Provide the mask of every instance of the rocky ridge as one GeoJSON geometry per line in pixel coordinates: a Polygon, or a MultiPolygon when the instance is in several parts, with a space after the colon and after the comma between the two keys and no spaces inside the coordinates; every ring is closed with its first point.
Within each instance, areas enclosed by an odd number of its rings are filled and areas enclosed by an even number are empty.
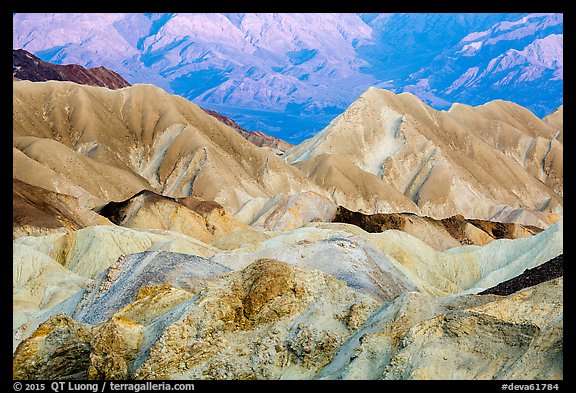
{"type": "Polygon", "coordinates": [[[102,66],[88,68],[75,64],[62,65],[46,62],[29,52],[23,49],[13,49],[13,77],[21,80],[40,81],[56,80],[57,81],[69,81],[86,85],[105,87],[111,89],[120,89],[131,85],[117,73],[102,66]]]}
{"type": "MultiPolygon", "coordinates": [[[[84,85],[105,87],[111,89],[118,89],[130,86],[128,82],[118,74],[101,66],[87,69],[77,64],[60,65],[44,61],[23,49],[13,49],[13,80],[29,80],[35,82],[52,80],[59,81],[68,81],[84,85]]],[[[248,131],[238,125],[234,120],[215,111],[202,108],[209,114],[234,129],[247,140],[260,147],[268,149],[280,155],[294,145],[258,131],[248,131]]]]}
{"type": "MultiPolygon", "coordinates": [[[[370,88],[321,132],[286,152],[285,159],[304,171],[316,185],[330,186],[335,194],[339,188],[335,185],[337,173],[346,180],[360,178],[355,174],[367,172],[372,181],[352,182],[359,191],[345,193],[338,204],[368,214],[385,212],[389,207],[380,199],[380,195],[390,195],[404,205],[411,203],[417,205],[417,213],[439,219],[459,214],[471,218],[490,220],[508,213],[508,219],[501,218],[497,221],[510,221],[510,210],[521,208],[525,214],[521,223],[542,227],[554,222],[562,214],[563,172],[561,129],[551,127],[553,123],[542,121],[527,110],[511,102],[498,100],[476,107],[456,104],[448,111],[436,111],[409,93],[396,94],[382,89],[370,88]],[[337,170],[334,161],[343,162],[356,170],[337,170]],[[350,200],[359,195],[371,195],[363,201],[350,200]],[[384,188],[397,190],[395,194],[381,192],[384,188]],[[323,171],[321,163],[328,160],[330,164],[323,171]]],[[[402,211],[414,212],[413,206],[402,211]]]]}
{"type": "Polygon", "coordinates": [[[512,239],[532,236],[541,232],[542,228],[521,224],[472,219],[467,219],[461,215],[457,215],[443,219],[437,220],[426,216],[422,217],[412,213],[397,213],[368,215],[358,212],[353,212],[339,205],[331,222],[352,224],[370,233],[377,233],[392,229],[399,230],[413,235],[425,241],[434,248],[441,250],[447,249],[461,245],[484,245],[496,239],[512,239]],[[426,233],[434,235],[426,237],[426,233]]]}
{"type": "Polygon", "coordinates": [[[316,138],[293,148],[283,157],[252,145],[229,127],[189,102],[152,86],[139,85],[116,90],[57,81],[43,82],[14,81],[13,118],[13,377],[22,379],[563,379],[563,294],[562,147],[562,109],[540,122],[507,102],[428,114],[430,120],[423,127],[425,107],[407,96],[395,97],[388,92],[371,91],[316,138]],[[494,189],[476,188],[488,159],[498,159],[529,184],[510,183],[502,192],[505,173],[494,174],[494,189]],[[403,161],[415,166],[414,195],[387,171],[403,161]],[[445,152],[451,131],[474,142],[460,154],[445,152]],[[386,115],[405,108],[396,133],[387,133],[386,115]],[[446,178],[437,167],[455,170],[452,187],[433,189],[446,178]],[[418,161],[418,146],[436,146],[430,161],[418,161]],[[524,188],[532,186],[544,194],[536,198],[524,188]],[[473,192],[459,197],[465,180],[473,192]],[[370,159],[365,146],[375,146],[370,159]],[[476,130],[477,124],[494,126],[476,130]],[[416,144],[411,150],[401,143],[416,144]]]}

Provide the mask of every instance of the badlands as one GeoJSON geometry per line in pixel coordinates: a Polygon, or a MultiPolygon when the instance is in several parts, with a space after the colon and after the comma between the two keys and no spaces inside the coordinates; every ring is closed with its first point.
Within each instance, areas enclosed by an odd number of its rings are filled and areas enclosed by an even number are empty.
{"type": "Polygon", "coordinates": [[[152,85],[95,86],[64,80],[31,81],[13,78],[13,378],[18,379],[276,379],[368,379],[372,380],[453,379],[563,380],[563,107],[541,119],[513,102],[495,101],[476,107],[456,104],[446,111],[436,111],[409,93],[398,94],[371,87],[320,133],[298,145],[278,144],[261,147],[247,140],[222,117],[215,116],[187,100],[152,85]]]}

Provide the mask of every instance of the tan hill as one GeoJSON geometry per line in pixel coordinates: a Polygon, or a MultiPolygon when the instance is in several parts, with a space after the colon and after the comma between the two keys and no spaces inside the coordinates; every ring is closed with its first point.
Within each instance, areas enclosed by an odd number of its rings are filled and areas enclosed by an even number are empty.
{"type": "MultiPolygon", "coordinates": [[[[35,82],[52,80],[59,81],[68,81],[85,85],[106,87],[110,89],[117,89],[130,86],[130,83],[116,73],[103,67],[95,67],[87,69],[81,66],[75,64],[59,65],[44,61],[25,50],[16,48],[13,52],[13,80],[29,80],[35,82]]],[[[256,145],[272,151],[280,155],[294,145],[274,137],[257,131],[248,131],[241,127],[233,120],[215,111],[203,109],[208,113],[237,131],[246,139],[256,145]]]]}
{"type": "Polygon", "coordinates": [[[106,87],[110,89],[118,89],[130,86],[128,82],[117,73],[101,66],[86,69],[83,67],[75,64],[59,65],[43,61],[34,55],[23,49],[13,49],[13,77],[22,80],[29,80],[34,82],[51,80],[62,81],[69,81],[86,85],[106,87]]]}
{"type": "Polygon", "coordinates": [[[114,223],[128,228],[143,229],[158,229],[178,232],[209,244],[223,236],[237,231],[252,232],[257,236],[257,231],[249,226],[228,215],[222,206],[215,202],[201,200],[192,196],[180,198],[172,198],[160,195],[148,190],[144,190],[124,201],[118,202],[111,202],[96,210],[99,214],[109,219],[114,223]]]}
{"type": "Polygon", "coordinates": [[[337,206],[327,198],[313,191],[307,191],[290,195],[282,194],[277,194],[272,199],[255,198],[248,202],[237,212],[236,217],[243,222],[249,223],[251,227],[267,231],[289,231],[303,226],[311,222],[323,222],[330,221],[336,210],[337,206]]]}
{"type": "MultiPolygon", "coordinates": [[[[563,144],[557,138],[559,131],[527,110],[510,102],[496,101],[477,107],[456,104],[448,111],[435,111],[410,93],[397,94],[371,87],[319,134],[286,152],[286,161],[306,168],[305,172],[317,183],[325,181],[314,172],[318,164],[310,161],[328,155],[350,162],[360,169],[380,179],[383,184],[391,186],[419,207],[421,214],[437,218],[444,218],[459,214],[467,218],[490,219],[502,211],[503,207],[545,214],[545,226],[557,220],[562,213],[563,180],[563,144]]],[[[375,206],[363,213],[389,213],[375,206]]],[[[354,178],[349,172],[343,179],[354,178]]],[[[360,209],[341,203],[352,210],[360,209]]],[[[535,224],[541,217],[528,223],[535,224]]]]}
{"type": "Polygon", "coordinates": [[[95,225],[113,225],[110,221],[90,209],[80,206],[76,197],[54,192],[13,179],[13,204],[12,208],[13,218],[13,238],[24,236],[37,236],[60,232],[65,232],[69,230],[75,230],[95,225]]]}
{"type": "Polygon", "coordinates": [[[206,113],[195,104],[150,85],[137,85],[118,90],[79,85],[69,82],[21,82],[14,82],[13,105],[14,177],[50,190],[80,197],[95,207],[110,201],[121,201],[145,189],[170,197],[194,196],[222,204],[232,215],[245,203],[255,197],[271,198],[275,194],[317,190],[301,171],[285,163],[273,153],[261,149],[248,142],[232,129],[206,113]]]}
{"type": "MultiPolygon", "coordinates": [[[[498,101],[474,108],[456,104],[449,112],[434,111],[409,94],[396,94],[371,88],[317,136],[288,151],[284,160],[247,142],[232,129],[187,100],[149,85],[138,85],[115,91],[65,82],[14,82],[13,126],[14,177],[35,186],[77,197],[83,206],[95,208],[112,201],[122,201],[144,189],[169,197],[193,196],[220,203],[230,215],[240,214],[244,223],[262,223],[263,209],[272,212],[283,204],[272,206],[276,196],[313,192],[337,205],[366,214],[408,212],[439,219],[460,214],[464,217],[545,227],[562,218],[563,158],[559,132],[524,109],[507,102],[498,101]]],[[[310,211],[325,211],[326,202],[320,198],[305,198],[291,211],[296,223],[305,223],[310,211]]]]}
{"type": "MultiPolygon", "coordinates": [[[[130,215],[114,223],[134,228],[153,228],[180,232],[221,248],[229,249],[267,238],[265,234],[252,230],[292,230],[312,222],[332,222],[338,205],[333,201],[361,210],[421,213],[417,205],[387,182],[378,180],[377,176],[361,169],[350,161],[331,154],[321,154],[290,167],[273,155],[256,149],[187,101],[150,86],[135,86],[116,92],[63,82],[33,83],[16,81],[14,113],[14,178],[51,191],[46,197],[63,199],[78,206],[68,212],[68,222],[82,223],[68,228],[81,228],[98,221],[86,221],[86,215],[94,216],[90,208],[99,211],[107,203],[125,203],[130,215]],[[151,92],[151,97],[158,95],[162,112],[167,126],[171,117],[181,122],[163,129],[154,124],[158,138],[168,138],[163,145],[152,137],[134,144],[123,145],[106,126],[102,117],[126,132],[125,139],[142,137],[141,133],[134,136],[124,117],[120,104],[112,100],[135,96],[140,99],[141,90],[151,92]],[[195,192],[218,198],[224,209],[204,214],[186,208],[181,202],[197,197],[187,197],[188,188],[180,187],[182,194],[162,195],[185,177],[190,177],[189,186],[205,176],[206,181],[195,192]],[[172,140],[167,136],[175,127],[186,128],[182,123],[190,121],[180,115],[177,109],[190,116],[199,115],[198,128],[193,135],[185,132],[172,140]],[[75,112],[68,108],[69,116],[38,104],[42,98],[56,106],[59,101],[82,108],[89,104],[100,110],[75,112]],[[203,138],[193,138],[206,128],[223,132],[208,134],[217,136],[224,149],[204,136],[204,146],[190,152],[190,146],[203,138]],[[142,191],[159,194],[149,203],[143,204],[143,196],[129,205],[126,201],[142,191]],[[266,174],[258,164],[275,165],[276,172],[266,174]],[[246,177],[230,175],[227,167],[239,168],[246,177]],[[204,149],[215,152],[204,169],[204,149]],[[269,192],[262,192],[261,178],[270,183],[269,192]],[[300,188],[315,190],[296,192],[290,174],[300,188]],[[164,184],[159,184],[160,173],[169,172],[164,184]],[[221,178],[210,169],[215,167],[227,176],[221,178]],[[252,195],[246,192],[246,183],[251,184],[252,195]],[[171,169],[164,169],[164,160],[172,164],[171,169]],[[233,159],[228,152],[242,151],[233,159]],[[220,197],[216,192],[223,192],[232,198],[220,197]],[[227,179],[232,179],[229,187],[218,186],[227,183],[227,179]],[[43,107],[41,114],[32,108],[43,107]],[[197,167],[185,165],[196,161],[197,167]]],[[[414,219],[412,224],[402,228],[439,251],[462,244],[463,238],[456,238],[439,225],[426,225],[426,220],[414,219]]],[[[45,224],[23,227],[25,220],[22,214],[14,219],[14,237],[29,234],[44,234],[65,229],[60,218],[62,211],[44,208],[45,224]]],[[[518,210],[500,210],[496,220],[528,222],[546,227],[550,214],[518,210]]],[[[494,238],[468,224],[467,241],[477,245],[485,244],[494,238]]],[[[142,100],[123,109],[138,111],[143,104],[142,100]]],[[[14,206],[21,204],[16,196],[14,206]]],[[[34,214],[28,210],[29,218],[34,214]]]]}
{"type": "MultiPolygon", "coordinates": [[[[29,136],[19,136],[15,133],[13,137],[13,178],[55,192],[70,195],[77,198],[81,206],[85,206],[90,208],[104,204],[110,200],[120,200],[141,190],[150,187],[146,180],[136,174],[96,160],[83,153],[81,147],[77,151],[49,137],[29,136]]],[[[40,122],[37,129],[35,124],[28,124],[25,129],[30,130],[39,130],[50,125],[40,122]]]]}

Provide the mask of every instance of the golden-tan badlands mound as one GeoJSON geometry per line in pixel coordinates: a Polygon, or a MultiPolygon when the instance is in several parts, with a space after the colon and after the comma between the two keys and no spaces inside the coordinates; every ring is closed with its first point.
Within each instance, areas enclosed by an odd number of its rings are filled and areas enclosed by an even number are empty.
{"type": "Polygon", "coordinates": [[[97,210],[99,214],[109,219],[115,224],[130,228],[155,229],[175,231],[209,244],[223,236],[238,231],[253,233],[256,238],[258,231],[228,215],[222,206],[212,201],[204,201],[192,196],[180,198],[172,198],[160,195],[148,190],[143,190],[125,201],[117,202],[111,202],[97,210]]]}
{"type": "MultiPolygon", "coordinates": [[[[13,49],[13,80],[27,80],[35,82],[52,80],[57,81],[68,81],[84,85],[107,87],[112,90],[131,86],[126,80],[116,73],[101,66],[87,69],[76,64],[61,65],[43,61],[28,51],[21,49],[13,49]]],[[[233,120],[215,111],[202,108],[206,112],[235,130],[247,140],[258,146],[280,155],[294,145],[274,137],[260,132],[249,131],[241,127],[233,120]]]]}
{"type": "MultiPolygon", "coordinates": [[[[543,121],[524,108],[510,102],[496,101],[477,107],[456,104],[448,111],[436,111],[409,93],[395,94],[385,90],[370,88],[319,134],[286,152],[287,161],[300,166],[316,183],[333,181],[318,179],[315,165],[306,163],[326,155],[341,157],[377,177],[417,204],[422,214],[437,218],[443,218],[458,214],[470,218],[489,219],[504,206],[548,213],[546,226],[558,219],[557,214],[562,214],[563,178],[562,142],[558,138],[561,134],[556,123],[543,121]]],[[[364,213],[376,213],[375,208],[364,213]]]]}
{"type": "MultiPolygon", "coordinates": [[[[396,94],[372,87],[319,134],[288,151],[285,157],[289,165],[275,154],[250,144],[231,128],[216,119],[191,102],[150,85],[137,85],[117,90],[79,85],[68,82],[41,82],[15,81],[13,113],[14,177],[35,186],[77,197],[82,205],[93,208],[111,201],[122,201],[144,189],[171,197],[193,196],[220,203],[232,215],[243,209],[243,223],[257,222],[259,212],[254,203],[262,208],[278,194],[289,196],[304,192],[314,192],[338,205],[366,213],[411,212],[442,219],[458,214],[471,218],[510,221],[545,227],[562,218],[563,168],[561,133],[561,110],[544,121],[522,108],[509,102],[497,101],[476,108],[456,104],[450,111],[435,111],[410,94],[396,94]]],[[[310,199],[308,210],[323,201],[310,199]]]]}
{"type": "Polygon", "coordinates": [[[182,97],[171,95],[152,85],[137,85],[117,90],[80,85],[69,82],[40,82],[14,81],[13,131],[15,154],[14,177],[50,190],[81,196],[92,201],[92,207],[113,200],[123,200],[143,189],[149,189],[163,195],[177,197],[192,195],[221,203],[231,214],[235,212],[245,203],[253,197],[270,197],[279,193],[291,193],[318,189],[299,170],[285,163],[273,153],[259,148],[244,139],[236,132],[182,97]]]}

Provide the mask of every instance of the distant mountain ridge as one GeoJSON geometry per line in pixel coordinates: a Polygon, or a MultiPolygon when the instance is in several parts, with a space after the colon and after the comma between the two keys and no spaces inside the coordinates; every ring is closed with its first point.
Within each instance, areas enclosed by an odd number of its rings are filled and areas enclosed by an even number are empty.
{"type": "Polygon", "coordinates": [[[61,65],[49,63],[44,61],[25,50],[19,49],[13,49],[13,76],[19,79],[28,80],[37,82],[42,81],[54,80],[59,81],[69,81],[86,85],[105,87],[112,89],[118,89],[130,86],[128,82],[117,73],[104,67],[100,66],[87,69],[79,65],[75,64],[61,65]]]}
{"type": "Polygon", "coordinates": [[[563,104],[563,14],[527,13],[433,13],[365,14],[297,13],[104,14],[14,14],[13,48],[23,48],[49,62],[79,64],[87,67],[100,64],[118,71],[131,83],[151,83],[232,118],[244,129],[262,131],[296,144],[320,131],[371,85],[397,93],[411,92],[436,109],[446,110],[455,102],[476,106],[497,99],[511,101],[527,108],[541,118],[563,104]]]}
{"type": "MultiPolygon", "coordinates": [[[[13,49],[13,77],[24,80],[29,80],[35,82],[52,80],[59,81],[69,81],[85,85],[105,87],[112,89],[117,89],[131,86],[122,76],[104,67],[100,66],[87,69],[76,64],[59,65],[43,61],[37,57],[23,49],[13,49]]],[[[222,122],[238,131],[243,137],[257,146],[267,148],[273,151],[277,154],[281,154],[293,146],[293,145],[275,137],[256,131],[248,131],[241,127],[233,120],[215,111],[202,108],[208,113],[222,122]]]]}

